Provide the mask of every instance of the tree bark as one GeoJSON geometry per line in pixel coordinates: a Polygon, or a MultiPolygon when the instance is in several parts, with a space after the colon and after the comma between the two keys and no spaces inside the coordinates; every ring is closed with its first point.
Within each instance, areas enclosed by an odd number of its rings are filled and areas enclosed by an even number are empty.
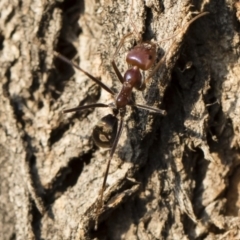
{"type": "MultiPolygon", "coordinates": [[[[238,213],[240,204],[239,151],[239,109],[240,38],[239,2],[213,0],[209,1],[175,0],[159,1],[155,0],[83,1],[29,1],[17,2],[1,0],[0,35],[1,62],[0,147],[1,180],[0,217],[1,239],[192,239],[240,239],[238,213]],[[163,58],[159,68],[148,83],[145,92],[134,91],[134,98],[137,104],[145,104],[167,110],[167,116],[162,116],[132,107],[127,108],[123,133],[112,161],[104,195],[104,205],[96,226],[96,205],[110,151],[97,148],[91,138],[92,130],[99,120],[111,110],[91,109],[74,113],[62,114],[63,109],[99,102],[108,104],[114,101],[113,97],[83,74],[54,56],[54,51],[61,53],[109,86],[117,93],[121,86],[110,64],[121,38],[132,31],[132,37],[126,40],[115,59],[122,75],[128,67],[125,60],[126,54],[139,41],[154,41],[157,45],[157,63],[163,58]],[[187,23],[196,15],[205,11],[210,12],[187,27],[187,23]]],[[[151,70],[143,73],[146,79],[151,70]]]]}

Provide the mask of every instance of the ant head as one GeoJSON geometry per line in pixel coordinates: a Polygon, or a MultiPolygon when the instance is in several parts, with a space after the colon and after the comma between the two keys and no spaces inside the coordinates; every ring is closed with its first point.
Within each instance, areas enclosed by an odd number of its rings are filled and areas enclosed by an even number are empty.
{"type": "Polygon", "coordinates": [[[115,139],[117,133],[118,125],[118,121],[117,117],[111,114],[108,114],[101,119],[93,129],[93,131],[92,136],[95,143],[98,147],[107,148],[111,148],[115,139]]]}
{"type": "Polygon", "coordinates": [[[128,53],[126,59],[127,63],[133,66],[136,66],[145,71],[146,70],[150,69],[151,67],[154,63],[156,59],[156,44],[155,44],[151,42],[145,42],[137,45],[131,50],[128,53]]]}

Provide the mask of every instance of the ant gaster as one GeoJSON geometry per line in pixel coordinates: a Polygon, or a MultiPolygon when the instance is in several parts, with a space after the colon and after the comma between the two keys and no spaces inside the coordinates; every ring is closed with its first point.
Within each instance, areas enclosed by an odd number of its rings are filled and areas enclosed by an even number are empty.
{"type": "MultiPolygon", "coordinates": [[[[132,106],[159,114],[166,115],[166,111],[155,108],[150,106],[137,104],[132,100],[132,90],[134,88],[142,92],[145,88],[147,79],[148,81],[156,72],[165,59],[164,57],[160,60],[146,80],[144,81],[142,77],[141,70],[144,71],[149,70],[155,62],[157,53],[155,44],[151,42],[142,42],[138,44],[127,53],[126,62],[131,66],[125,73],[123,77],[114,60],[116,56],[123,44],[126,38],[132,35],[132,32],[122,38],[111,61],[112,66],[118,78],[122,85],[122,88],[116,97],[114,102],[110,104],[96,103],[69,109],[62,111],[65,113],[77,111],[90,108],[105,108],[110,107],[114,113],[103,117],[95,127],[94,127],[92,136],[94,141],[97,146],[111,148],[110,153],[105,172],[104,178],[101,189],[100,188],[99,198],[96,211],[96,221],[97,221],[103,206],[103,194],[106,187],[106,183],[111,161],[119,141],[123,128],[124,117],[126,113],[126,105],[132,106]],[[120,114],[120,120],[116,117],[120,114]]],[[[112,95],[115,95],[114,91],[106,85],[96,78],[60,54],[55,52],[55,56],[74,67],[82,72],[97,84],[112,95]]],[[[184,30],[188,28],[190,24],[200,17],[201,17],[209,13],[208,12],[204,12],[193,18],[183,29],[174,34],[171,38],[177,35],[184,30]]],[[[174,43],[172,43],[171,48],[174,43]]],[[[164,40],[171,39],[169,38],[164,40]]]]}

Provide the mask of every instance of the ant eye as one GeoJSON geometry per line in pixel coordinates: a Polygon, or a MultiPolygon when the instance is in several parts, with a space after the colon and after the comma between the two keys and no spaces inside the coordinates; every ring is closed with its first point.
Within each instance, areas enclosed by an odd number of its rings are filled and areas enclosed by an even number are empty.
{"type": "Polygon", "coordinates": [[[111,114],[109,114],[101,119],[95,127],[94,127],[92,136],[95,143],[98,147],[107,148],[111,148],[113,144],[114,140],[116,136],[118,124],[118,119],[114,116],[111,114]]]}

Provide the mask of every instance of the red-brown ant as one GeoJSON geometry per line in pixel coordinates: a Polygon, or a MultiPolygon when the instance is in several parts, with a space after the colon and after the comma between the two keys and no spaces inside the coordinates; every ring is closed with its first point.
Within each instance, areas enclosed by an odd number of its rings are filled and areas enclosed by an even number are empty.
{"type": "MultiPolygon", "coordinates": [[[[105,108],[110,107],[113,111],[113,113],[103,117],[99,123],[94,127],[92,136],[94,141],[97,146],[111,148],[102,186],[99,195],[100,195],[97,207],[96,217],[97,220],[103,205],[103,195],[105,188],[111,160],[118,144],[123,128],[123,121],[126,111],[126,106],[132,106],[159,114],[166,115],[166,111],[155,108],[150,106],[135,104],[132,98],[132,90],[134,88],[142,92],[145,88],[146,84],[142,77],[140,70],[145,71],[150,69],[155,62],[157,53],[155,44],[151,42],[142,42],[138,44],[127,53],[126,61],[131,67],[127,70],[123,77],[116,65],[114,59],[122,46],[126,38],[132,35],[132,32],[123,37],[111,61],[112,66],[119,80],[122,84],[122,88],[116,97],[114,102],[110,104],[97,103],[64,110],[64,113],[72,112],[90,108],[98,108],[102,107],[105,108]],[[120,114],[120,120],[116,117],[120,114]]],[[[116,95],[113,90],[96,78],[60,54],[55,52],[55,56],[66,62],[82,72],[101,87],[112,95],[116,95]]],[[[164,61],[165,57],[160,60],[146,80],[149,80],[156,72],[164,61]]],[[[204,12],[195,17],[182,28],[186,30],[193,21],[209,13],[209,12],[204,12]]],[[[183,31],[182,29],[174,34],[171,38],[183,31]]]]}

